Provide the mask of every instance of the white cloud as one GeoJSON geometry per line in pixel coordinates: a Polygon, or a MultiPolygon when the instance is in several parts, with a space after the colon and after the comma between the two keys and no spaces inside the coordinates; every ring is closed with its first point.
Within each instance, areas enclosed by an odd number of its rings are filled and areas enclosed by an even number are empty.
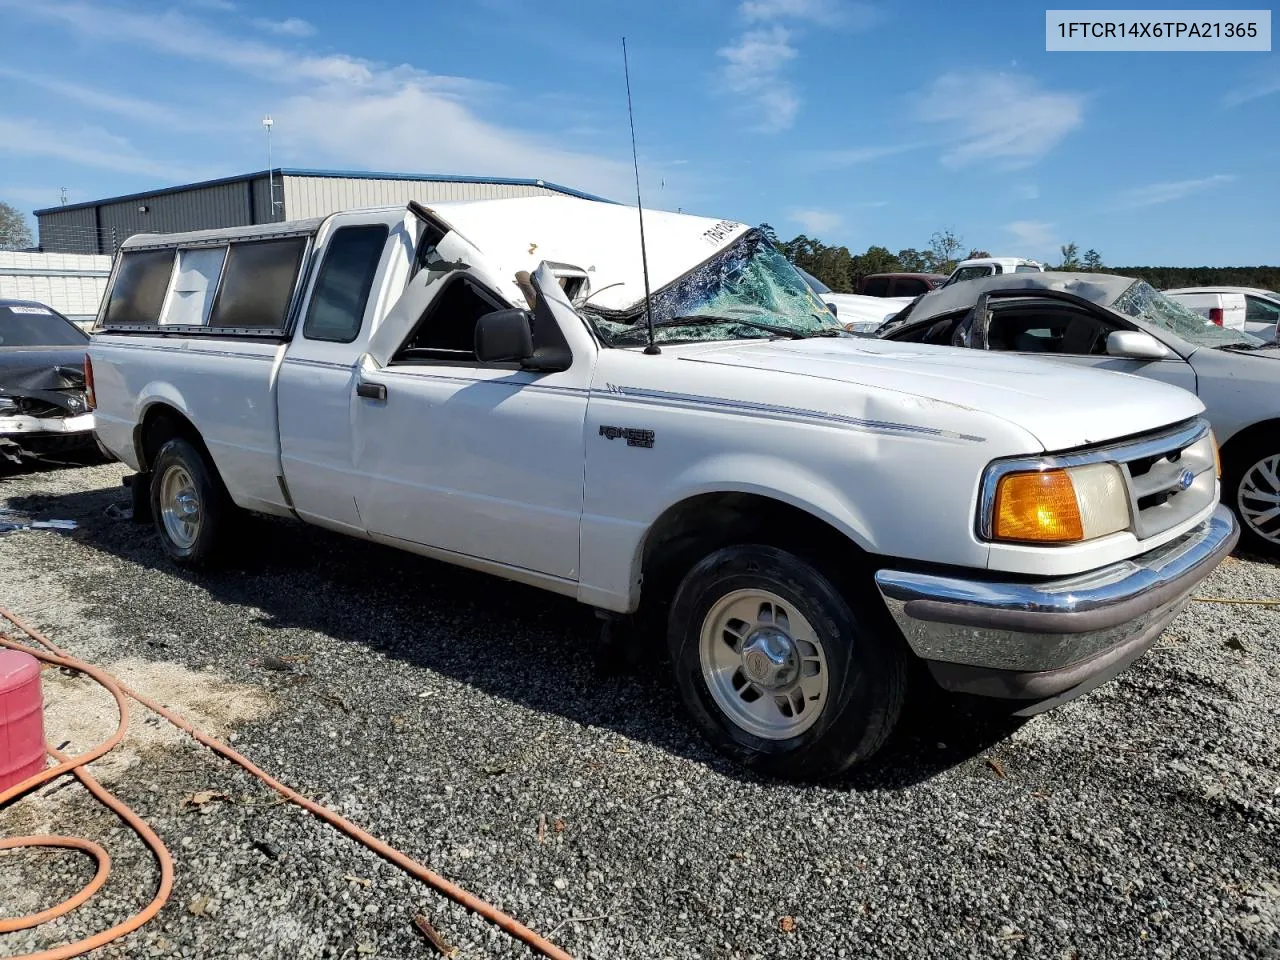
{"type": "Polygon", "coordinates": [[[807,164],[816,169],[849,167],[917,150],[929,145],[925,143],[908,143],[902,144],[841,148],[813,151],[805,157],[807,164]]]}
{"type": "Polygon", "coordinates": [[[785,67],[798,56],[794,31],[779,21],[785,21],[849,29],[865,29],[876,21],[879,12],[872,4],[848,0],[742,0],[738,8],[739,16],[752,26],[716,52],[724,62],[721,73],[721,84],[725,91],[745,101],[742,112],[754,115],[753,129],[774,134],[792,127],[802,102],[793,84],[785,76],[785,67]]]}
{"type": "Polygon", "coordinates": [[[175,10],[144,14],[117,7],[103,7],[74,0],[47,0],[37,5],[24,4],[19,0],[0,0],[0,7],[19,10],[25,15],[59,22],[94,40],[138,44],[170,55],[219,64],[271,79],[319,82],[369,82],[373,77],[370,63],[342,54],[319,56],[302,55],[262,42],[234,37],[175,10]]]}
{"type": "Polygon", "coordinates": [[[877,8],[871,4],[846,0],[743,0],[739,8],[741,16],[749,23],[766,22],[787,19],[811,22],[824,25],[866,28],[880,17],[877,8]]]}
{"type": "Polygon", "coordinates": [[[771,27],[747,31],[734,44],[717,51],[726,62],[723,71],[723,81],[727,90],[748,100],[758,111],[756,128],[766,132],[777,132],[787,129],[793,124],[800,104],[792,86],[781,75],[782,68],[797,56],[797,52],[790,42],[790,31],[776,24],[771,27]]]}
{"type": "Polygon", "coordinates": [[[313,36],[316,32],[316,27],[305,20],[293,16],[284,20],[278,21],[265,18],[255,18],[252,23],[257,27],[268,32],[283,36],[303,38],[313,36]]]}
{"type": "Polygon", "coordinates": [[[832,211],[820,209],[800,209],[791,211],[788,218],[802,227],[805,233],[810,235],[827,234],[839,228],[843,223],[843,218],[838,214],[832,211]]]}
{"type": "Polygon", "coordinates": [[[1014,255],[1046,260],[1058,252],[1059,243],[1056,237],[1055,224],[1043,221],[1021,220],[1006,224],[1003,229],[1010,234],[1017,247],[1014,255]]]}
{"type": "Polygon", "coordinates": [[[1280,66],[1270,65],[1266,68],[1256,71],[1248,82],[1228,92],[1223,99],[1224,104],[1229,107],[1234,107],[1250,101],[1275,94],[1280,93],[1280,66]]]}
{"type": "MultiPolygon", "coordinates": [[[[492,91],[492,86],[465,78],[435,75],[408,65],[388,66],[338,53],[323,55],[301,53],[261,40],[236,36],[173,9],[153,16],[115,6],[104,8],[74,0],[49,0],[29,7],[18,0],[0,0],[0,7],[64,24],[94,41],[136,45],[174,57],[210,63],[260,80],[261,100],[272,104],[277,159],[314,166],[337,163],[373,169],[539,177],[609,196],[626,197],[631,191],[628,162],[562,146],[555,130],[520,131],[489,122],[478,115],[476,101],[492,91]]],[[[128,168],[118,152],[95,165],[153,173],[173,168],[141,157],[128,168]]],[[[75,151],[81,162],[94,166],[90,150],[75,151]]],[[[241,107],[234,119],[245,123],[241,107]]]]}
{"type": "Polygon", "coordinates": [[[1210,188],[1236,180],[1234,175],[1216,174],[1208,177],[1181,181],[1155,183],[1125,191],[1119,197],[1120,206],[1127,208],[1142,207],[1176,201],[1210,188]]]}
{"type": "Polygon", "coordinates": [[[925,91],[917,104],[917,116],[924,121],[941,125],[950,132],[951,142],[942,155],[942,162],[952,168],[980,162],[994,162],[1005,168],[1024,167],[1038,160],[1083,123],[1085,97],[1078,93],[1045,91],[1028,78],[999,73],[944,73],[925,91]]]}
{"type": "Polygon", "coordinates": [[[504,129],[479,119],[464,105],[421,84],[407,81],[373,88],[351,88],[296,94],[275,111],[277,143],[287,142],[292,154],[320,155],[335,163],[395,171],[434,171],[519,176],[535,176],[622,198],[634,192],[626,164],[568,150],[533,137],[504,129]]]}
{"type": "Polygon", "coordinates": [[[181,179],[202,176],[207,172],[159,160],[134,148],[128,141],[103,129],[90,126],[77,126],[60,122],[55,124],[26,118],[0,116],[0,155],[38,157],[65,161],[84,166],[150,176],[166,180],[181,179]]]}
{"type": "Polygon", "coordinates": [[[0,66],[0,76],[21,81],[100,111],[131,119],[183,130],[209,130],[211,125],[209,117],[182,111],[153,101],[112,93],[99,87],[91,87],[43,75],[25,73],[0,66]]]}
{"type": "MultiPolygon", "coordinates": [[[[0,201],[10,202],[16,205],[28,207],[32,210],[60,205],[61,193],[59,186],[47,185],[38,187],[0,186],[0,201]]],[[[68,203],[78,202],[85,197],[78,191],[74,192],[68,191],[68,203]]]]}

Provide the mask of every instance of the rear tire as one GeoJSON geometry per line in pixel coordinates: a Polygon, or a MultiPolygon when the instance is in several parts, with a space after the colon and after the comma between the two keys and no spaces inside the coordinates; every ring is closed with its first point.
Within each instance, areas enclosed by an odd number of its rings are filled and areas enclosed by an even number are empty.
{"type": "Polygon", "coordinates": [[[858,604],[856,610],[822,571],[794,554],[772,546],[749,544],[719,549],[695,565],[678,588],[669,616],[668,638],[678,690],[698,729],[714,747],[742,764],[767,775],[791,779],[826,779],[873,755],[891,734],[901,711],[906,685],[905,648],[894,630],[885,630],[874,606],[858,604]]]}
{"type": "Polygon", "coordinates": [[[1241,529],[1240,547],[1245,552],[1252,553],[1274,560],[1280,559],[1280,443],[1260,438],[1237,451],[1232,451],[1224,470],[1222,499],[1235,513],[1241,529]]]}
{"type": "Polygon", "coordinates": [[[195,567],[214,563],[226,553],[237,511],[215,470],[202,452],[186,439],[173,438],[162,446],[152,465],[150,492],[151,513],[163,547],[170,558],[180,565],[195,567]]]}

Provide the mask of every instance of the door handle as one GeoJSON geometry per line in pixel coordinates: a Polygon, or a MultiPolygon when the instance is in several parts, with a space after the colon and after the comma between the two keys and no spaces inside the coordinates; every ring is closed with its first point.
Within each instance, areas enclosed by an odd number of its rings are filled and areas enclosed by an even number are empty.
{"type": "Polygon", "coordinates": [[[358,396],[369,399],[380,401],[386,401],[387,397],[387,389],[385,384],[360,381],[357,385],[356,392],[358,396]]]}

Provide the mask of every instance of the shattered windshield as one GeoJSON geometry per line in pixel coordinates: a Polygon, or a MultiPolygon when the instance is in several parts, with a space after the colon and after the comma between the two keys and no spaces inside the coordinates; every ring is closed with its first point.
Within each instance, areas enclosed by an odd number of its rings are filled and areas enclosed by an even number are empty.
{"type": "MultiPolygon", "coordinates": [[[[757,229],[751,231],[687,274],[651,295],[655,342],[695,341],[764,338],[782,335],[797,337],[842,335],[843,327],[791,264],[757,229]]],[[[639,345],[648,342],[642,303],[630,311],[610,311],[587,306],[583,310],[606,342],[619,346],[639,345]]]]}
{"type": "Polygon", "coordinates": [[[1246,333],[1216,326],[1194,311],[1162,294],[1145,281],[1136,281],[1111,305],[1112,309],[1169,332],[1194,345],[1208,347],[1249,346],[1261,344],[1261,340],[1246,333]]]}

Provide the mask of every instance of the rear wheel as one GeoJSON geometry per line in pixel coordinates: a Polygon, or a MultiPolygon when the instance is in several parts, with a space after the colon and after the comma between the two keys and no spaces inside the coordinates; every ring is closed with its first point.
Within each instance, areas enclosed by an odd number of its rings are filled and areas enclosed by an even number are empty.
{"type": "Polygon", "coordinates": [[[740,545],[717,550],[695,566],[679,587],[669,615],[669,641],[678,689],[699,730],[722,752],[765,774],[795,779],[823,779],[871,756],[885,741],[899,718],[905,686],[905,656],[897,634],[884,629],[872,606],[856,609],[817,567],[787,551],[764,545],[740,545]]]}
{"type": "Polygon", "coordinates": [[[216,473],[203,454],[186,439],[176,438],[165,442],[154,460],[150,493],[152,515],[166,553],[178,564],[195,566],[208,563],[218,558],[229,539],[236,509],[216,473]]]}
{"type": "Polygon", "coordinates": [[[1269,443],[1256,443],[1232,455],[1223,478],[1223,500],[1231,506],[1240,521],[1241,533],[1241,545],[1245,550],[1274,559],[1280,559],[1280,446],[1273,441],[1269,443]]]}

